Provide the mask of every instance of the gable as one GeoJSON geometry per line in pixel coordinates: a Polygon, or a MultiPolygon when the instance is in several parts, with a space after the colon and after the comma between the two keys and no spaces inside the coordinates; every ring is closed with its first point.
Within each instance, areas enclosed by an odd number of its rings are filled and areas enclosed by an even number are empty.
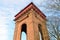
{"type": "Polygon", "coordinates": [[[16,15],[15,14],[15,19],[13,20],[16,20],[23,14],[32,9],[38,13],[42,18],[46,20],[46,16],[35,6],[32,2],[22,10],[16,15]]]}

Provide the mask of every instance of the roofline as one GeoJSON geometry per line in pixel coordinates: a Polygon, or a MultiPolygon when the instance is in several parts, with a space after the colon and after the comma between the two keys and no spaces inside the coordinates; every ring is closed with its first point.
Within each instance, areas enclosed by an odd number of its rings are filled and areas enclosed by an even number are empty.
{"type": "Polygon", "coordinates": [[[18,13],[14,16],[16,17],[18,15],[30,5],[33,4],[34,5],[32,1],[30,4],[23,9],[18,13]]]}
{"type": "Polygon", "coordinates": [[[20,16],[17,17],[18,14],[19,16],[20,13],[24,14],[22,13],[25,9],[29,10],[27,8],[31,5],[33,5],[29,8],[33,8],[35,10],[36,7],[36,10],[39,14],[42,14],[39,16],[43,16],[41,17],[46,20],[46,16],[39,10],[41,9],[39,9],[35,6],[33,2],[32,2],[22,10],[17,14],[15,16],[16,18],[13,20],[17,20],[20,16]],[[37,10],[38,10],[39,11],[37,11],[37,10]]]}

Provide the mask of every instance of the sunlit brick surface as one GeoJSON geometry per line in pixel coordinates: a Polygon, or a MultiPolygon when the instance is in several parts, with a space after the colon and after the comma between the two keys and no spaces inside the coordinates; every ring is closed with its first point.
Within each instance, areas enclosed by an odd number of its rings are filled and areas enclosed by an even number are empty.
{"type": "MultiPolygon", "coordinates": [[[[24,24],[24,22],[27,26],[27,32],[26,39],[29,40],[40,40],[38,27],[38,24],[41,24],[41,27],[43,36],[43,40],[49,40],[49,37],[48,32],[46,26],[46,17],[43,18],[43,17],[39,15],[43,13],[40,12],[40,14],[37,13],[39,12],[36,12],[33,8],[29,9],[28,7],[29,11],[28,9],[24,14],[20,15],[19,13],[20,17],[16,20],[15,21],[15,26],[14,39],[12,40],[21,40],[21,32],[22,24],[24,24]]],[[[32,5],[34,8],[33,4],[32,5]]],[[[35,7],[35,9],[36,9],[36,8],[35,7]]],[[[17,14],[17,16],[18,16],[18,15],[17,14]]]]}

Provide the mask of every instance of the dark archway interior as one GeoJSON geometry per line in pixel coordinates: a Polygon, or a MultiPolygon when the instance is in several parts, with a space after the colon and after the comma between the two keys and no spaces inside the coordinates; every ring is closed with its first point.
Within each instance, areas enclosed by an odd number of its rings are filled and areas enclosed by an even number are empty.
{"type": "Polygon", "coordinates": [[[41,25],[39,23],[38,28],[40,33],[42,34],[42,32],[41,25]]]}
{"type": "Polygon", "coordinates": [[[41,24],[38,24],[38,28],[40,33],[41,33],[42,40],[44,40],[43,37],[42,29],[41,26],[42,28],[41,24]]]}
{"type": "Polygon", "coordinates": [[[27,33],[27,26],[28,25],[24,24],[22,26],[21,32],[23,32],[27,33]]]}

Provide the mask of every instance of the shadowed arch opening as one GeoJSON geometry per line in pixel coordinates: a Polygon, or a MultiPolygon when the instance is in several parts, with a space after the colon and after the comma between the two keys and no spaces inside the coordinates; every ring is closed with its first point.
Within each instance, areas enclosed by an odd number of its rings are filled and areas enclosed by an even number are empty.
{"type": "Polygon", "coordinates": [[[41,26],[42,28],[41,24],[38,24],[39,34],[40,40],[44,40],[43,37],[42,30],[41,26]]]}
{"type": "Polygon", "coordinates": [[[26,40],[27,29],[27,25],[26,24],[22,24],[21,29],[21,40],[26,40]]]}

